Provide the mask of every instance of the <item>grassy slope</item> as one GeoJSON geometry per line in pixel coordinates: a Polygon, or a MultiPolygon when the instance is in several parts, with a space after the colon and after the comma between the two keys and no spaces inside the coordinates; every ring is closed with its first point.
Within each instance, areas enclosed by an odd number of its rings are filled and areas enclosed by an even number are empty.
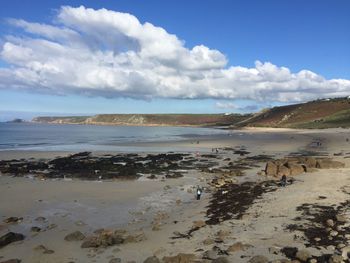
{"type": "Polygon", "coordinates": [[[37,117],[32,120],[36,122],[49,123],[63,123],[86,124],[118,125],[138,125],[173,126],[228,126],[234,123],[239,122],[252,115],[246,115],[234,114],[230,115],[216,114],[101,114],[89,117],[84,116],[64,117],[37,117]]]}
{"type": "Polygon", "coordinates": [[[278,107],[273,108],[257,114],[252,118],[239,124],[242,126],[265,127],[305,128],[322,128],[345,127],[350,127],[350,100],[345,98],[336,98],[338,99],[312,101],[307,103],[278,107]]]}

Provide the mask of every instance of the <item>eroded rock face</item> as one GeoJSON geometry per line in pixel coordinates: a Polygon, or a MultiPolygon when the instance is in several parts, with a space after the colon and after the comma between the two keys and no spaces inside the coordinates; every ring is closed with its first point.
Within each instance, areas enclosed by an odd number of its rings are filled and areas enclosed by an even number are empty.
{"type": "Polygon", "coordinates": [[[313,172],[318,169],[331,169],[342,168],[346,165],[341,162],[332,160],[328,158],[324,158],[304,157],[288,157],[288,158],[273,160],[267,162],[265,168],[265,174],[268,176],[278,177],[282,177],[283,175],[288,176],[293,176],[301,174],[305,172],[313,172]]]}
{"type": "Polygon", "coordinates": [[[317,160],[316,168],[325,169],[332,169],[341,168],[345,167],[345,164],[341,162],[337,161],[335,161],[328,159],[320,159],[322,160],[317,160]]]}
{"type": "Polygon", "coordinates": [[[291,176],[298,175],[304,173],[304,169],[302,165],[301,164],[289,163],[288,161],[287,166],[289,168],[290,174],[291,176]]]}
{"type": "Polygon", "coordinates": [[[271,161],[267,162],[265,170],[266,175],[271,176],[276,176],[278,172],[278,166],[275,162],[271,161]]]}
{"type": "Polygon", "coordinates": [[[10,232],[0,237],[0,248],[1,248],[9,244],[14,242],[23,240],[25,237],[24,235],[19,233],[10,232]]]}

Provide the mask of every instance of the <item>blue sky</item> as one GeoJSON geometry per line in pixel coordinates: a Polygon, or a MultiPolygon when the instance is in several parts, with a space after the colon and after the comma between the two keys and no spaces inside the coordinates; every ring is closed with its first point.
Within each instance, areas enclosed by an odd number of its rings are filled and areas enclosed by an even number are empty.
{"type": "MultiPolygon", "coordinates": [[[[182,92],[177,93],[158,91],[168,88],[164,85],[146,94],[146,98],[136,96],[142,91],[129,84],[122,92],[113,90],[115,83],[108,87],[108,92],[98,90],[98,86],[88,86],[89,92],[79,83],[79,92],[75,87],[72,93],[67,86],[62,89],[62,83],[57,84],[59,92],[51,92],[57,80],[46,79],[38,81],[51,87],[37,88],[37,84],[21,82],[20,88],[10,81],[13,77],[8,77],[0,87],[0,111],[13,111],[71,113],[108,113],[195,112],[245,112],[271,106],[297,102],[327,96],[343,96],[348,92],[350,75],[350,1],[342,0],[279,1],[275,0],[259,1],[141,1],[106,1],[102,0],[90,1],[23,1],[14,0],[0,2],[0,51],[6,42],[15,43],[22,47],[27,44],[11,41],[8,36],[21,38],[46,39],[38,34],[24,32],[23,26],[14,26],[8,23],[8,18],[22,19],[26,21],[62,27],[67,27],[78,32],[85,26],[75,27],[66,22],[57,22],[57,14],[62,6],[78,7],[82,5],[95,10],[102,8],[123,13],[129,13],[137,18],[141,25],[148,22],[185,42],[182,48],[189,52],[195,46],[203,45],[209,49],[220,51],[220,56],[210,53],[211,64],[221,59],[220,66],[216,65],[210,69],[210,76],[219,71],[226,76],[230,67],[241,67],[254,70],[283,75],[279,67],[286,67],[293,75],[305,69],[325,78],[324,83],[318,86],[303,84],[297,87],[285,85],[289,91],[283,93],[276,83],[271,84],[271,79],[261,79],[260,82],[246,83],[240,88],[237,73],[224,81],[218,83],[209,78],[207,90],[201,92],[199,83],[183,83],[185,89],[200,90],[187,98],[182,92]],[[248,94],[247,90],[255,85],[259,86],[261,81],[264,91],[253,91],[248,94]],[[269,62],[278,69],[265,65],[259,67],[255,64],[257,60],[263,63],[269,62]],[[212,90],[213,85],[224,85],[226,90],[212,90]],[[335,85],[331,90],[321,90],[328,85],[335,85]],[[345,80],[333,84],[332,79],[340,79],[345,80]],[[228,60],[225,64],[221,54],[228,60]],[[237,81],[231,84],[232,78],[237,81]]],[[[6,54],[0,57],[0,68],[16,70],[24,66],[14,59],[14,53],[6,54]]],[[[177,77],[184,80],[189,69],[178,69],[183,72],[177,77]]],[[[305,81],[304,77],[298,83],[309,83],[310,77],[305,81]]],[[[111,34],[111,29],[106,30],[105,35],[111,34]]],[[[198,61],[203,65],[209,61],[198,61]]],[[[145,85],[144,90],[153,89],[145,85]]],[[[168,75],[161,80],[169,80],[168,75]]],[[[301,77],[292,75],[290,79],[301,77]]],[[[195,74],[203,74],[197,70],[195,74]]],[[[146,83],[148,78],[140,82],[146,83]]],[[[105,46],[100,48],[105,52],[105,46]]]]}

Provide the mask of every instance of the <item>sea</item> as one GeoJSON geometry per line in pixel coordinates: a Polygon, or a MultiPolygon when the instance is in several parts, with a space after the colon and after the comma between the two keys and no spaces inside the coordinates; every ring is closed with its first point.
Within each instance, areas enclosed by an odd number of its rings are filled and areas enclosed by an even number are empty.
{"type": "Polygon", "coordinates": [[[187,140],[192,140],[196,142],[204,137],[216,135],[224,135],[229,132],[221,129],[189,127],[168,127],[120,126],[81,125],[59,124],[18,123],[17,123],[0,123],[0,151],[15,150],[42,151],[121,151],[128,151],[132,152],[145,150],[145,146],[138,146],[144,142],[147,147],[147,151],[168,151],[169,149],[154,147],[150,147],[152,144],[146,144],[152,142],[163,142],[187,140]]]}

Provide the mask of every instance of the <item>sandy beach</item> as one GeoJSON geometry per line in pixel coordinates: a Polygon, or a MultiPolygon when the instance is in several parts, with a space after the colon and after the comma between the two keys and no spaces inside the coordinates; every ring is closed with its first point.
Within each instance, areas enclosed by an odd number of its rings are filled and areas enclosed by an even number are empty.
{"type": "MultiPolygon", "coordinates": [[[[124,147],[141,147],[143,156],[159,148],[161,152],[173,151],[184,153],[194,160],[191,168],[181,169],[182,177],[172,178],[156,175],[155,180],[145,175],[132,180],[121,179],[105,180],[86,180],[75,178],[51,179],[33,176],[14,177],[8,174],[0,175],[0,237],[11,231],[23,234],[26,238],[0,248],[0,261],[17,258],[25,262],[144,262],[148,257],[155,256],[162,262],[267,262],[277,260],[291,260],[297,258],[300,262],[327,255],[341,254],[350,242],[350,237],[342,234],[350,220],[350,211],[343,207],[338,212],[345,217],[343,224],[335,222],[330,231],[338,231],[326,244],[315,244],[303,227],[312,229],[314,223],[304,214],[305,204],[327,207],[336,207],[349,199],[350,165],[350,131],[345,129],[311,130],[267,129],[252,128],[236,131],[243,136],[217,135],[180,141],[125,144],[124,147]],[[250,157],[268,156],[273,159],[280,159],[297,153],[327,157],[345,164],[342,168],[319,169],[289,177],[295,179],[292,184],[282,187],[272,183],[265,187],[259,197],[252,200],[239,218],[220,219],[218,223],[212,224],[209,219],[215,196],[224,197],[227,187],[247,182],[257,185],[266,182],[278,181],[280,177],[264,176],[266,161],[251,161],[250,157]],[[119,231],[124,233],[123,242],[82,248],[82,244],[90,237],[103,233],[119,231]],[[243,176],[225,175],[225,184],[213,184],[213,180],[221,177],[231,162],[246,165],[249,159],[251,167],[242,170],[243,176]],[[79,230],[85,237],[74,241],[65,240],[66,235],[79,230]],[[303,261],[301,255],[285,253],[287,247],[309,253],[303,261]],[[195,191],[197,184],[205,189],[200,201],[195,199],[195,191]],[[19,222],[3,222],[10,217],[20,217],[19,222]],[[39,227],[40,231],[33,231],[33,227],[39,227]],[[244,154],[235,152],[245,150],[244,154]]],[[[0,160],[23,159],[50,159],[71,154],[71,152],[0,151],[0,160]]],[[[94,152],[93,155],[101,156],[109,152],[94,152]]],[[[230,217],[236,211],[226,211],[230,217]]]]}

